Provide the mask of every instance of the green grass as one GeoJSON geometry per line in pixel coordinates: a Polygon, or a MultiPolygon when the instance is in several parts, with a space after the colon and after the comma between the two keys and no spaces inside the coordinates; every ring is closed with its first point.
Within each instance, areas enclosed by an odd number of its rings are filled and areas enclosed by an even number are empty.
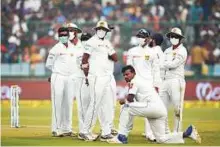
{"type": "MultiPolygon", "coordinates": [[[[50,105],[46,104],[37,106],[24,104],[20,104],[20,118],[21,128],[10,128],[10,105],[6,103],[2,104],[1,102],[1,145],[6,146],[69,146],[106,146],[113,145],[98,141],[94,142],[86,142],[69,137],[61,138],[55,138],[51,137],[51,131],[50,127],[51,121],[51,112],[50,105]]],[[[202,138],[202,144],[199,144],[205,146],[215,145],[220,145],[220,109],[214,108],[189,108],[184,110],[183,126],[184,130],[189,124],[194,124],[197,128],[202,138]]],[[[129,146],[138,146],[159,145],[157,144],[153,144],[145,140],[146,139],[140,135],[144,130],[144,123],[143,118],[135,118],[134,127],[129,136],[129,146]]],[[[77,131],[77,120],[76,111],[74,108],[73,127],[77,131]]],[[[184,145],[190,146],[199,145],[188,139],[186,139],[186,143],[184,145]]],[[[115,120],[116,128],[118,125],[118,118],[119,106],[117,106],[117,112],[115,120]]],[[[169,114],[170,122],[169,123],[172,127],[172,113],[169,114]]],[[[95,132],[99,133],[99,127],[98,123],[96,128],[95,126],[95,132]]],[[[75,109],[77,107],[74,105],[75,109]]]]}

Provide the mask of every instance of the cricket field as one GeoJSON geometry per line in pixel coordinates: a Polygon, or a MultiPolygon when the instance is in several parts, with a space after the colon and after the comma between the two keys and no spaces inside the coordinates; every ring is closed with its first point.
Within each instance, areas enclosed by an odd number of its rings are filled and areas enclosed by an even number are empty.
{"type": "MultiPolygon", "coordinates": [[[[50,101],[20,101],[20,128],[10,128],[10,102],[7,100],[2,100],[1,103],[1,145],[4,146],[108,146],[112,145],[105,142],[101,142],[98,140],[94,142],[85,142],[72,137],[67,137],[59,138],[51,137],[51,131],[50,127],[51,121],[51,108],[50,101]]],[[[183,129],[186,129],[190,124],[194,124],[197,128],[201,136],[202,140],[202,144],[195,144],[191,139],[186,139],[186,143],[181,145],[190,146],[200,145],[205,146],[216,146],[220,145],[220,102],[212,103],[208,103],[204,104],[199,102],[197,103],[187,103],[186,101],[184,110],[183,121],[183,129]]],[[[129,143],[122,146],[157,146],[161,144],[150,143],[141,135],[144,130],[144,122],[143,118],[135,118],[133,130],[131,132],[129,138],[129,143]]],[[[78,124],[77,119],[76,104],[74,104],[73,117],[73,128],[77,131],[78,124]]],[[[116,129],[118,125],[119,111],[120,107],[118,104],[115,119],[115,123],[116,129]]],[[[169,123],[172,129],[172,122],[173,118],[172,111],[170,111],[169,116],[169,123]]],[[[95,132],[99,134],[99,124],[97,124],[95,128],[95,132]]],[[[117,143],[115,146],[119,146],[117,143]]],[[[173,144],[168,144],[169,146],[173,144]]],[[[178,144],[174,144],[176,146],[178,144]]]]}

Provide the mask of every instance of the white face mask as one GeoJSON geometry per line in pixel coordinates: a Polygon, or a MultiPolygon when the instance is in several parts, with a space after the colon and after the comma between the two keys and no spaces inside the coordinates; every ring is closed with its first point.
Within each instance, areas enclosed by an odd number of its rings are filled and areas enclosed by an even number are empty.
{"type": "Polygon", "coordinates": [[[72,40],[75,36],[74,32],[69,32],[69,40],[72,40]]]}
{"type": "Polygon", "coordinates": [[[179,43],[179,39],[175,38],[170,38],[170,41],[172,45],[177,45],[179,43]]]}
{"type": "Polygon", "coordinates": [[[146,43],[145,40],[145,38],[138,38],[138,44],[142,46],[146,43]]]}
{"type": "Polygon", "coordinates": [[[106,33],[106,31],[102,30],[97,30],[96,32],[97,36],[101,39],[105,37],[106,33]]]}

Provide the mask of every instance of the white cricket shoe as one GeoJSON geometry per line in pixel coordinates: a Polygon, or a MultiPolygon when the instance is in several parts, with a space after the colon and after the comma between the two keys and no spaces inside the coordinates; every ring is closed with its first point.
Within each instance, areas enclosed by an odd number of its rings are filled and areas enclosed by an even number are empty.
{"type": "Polygon", "coordinates": [[[78,139],[86,141],[96,141],[98,139],[99,135],[95,134],[87,134],[79,133],[78,138],[78,139]]]}
{"type": "Polygon", "coordinates": [[[100,141],[104,141],[103,142],[113,138],[115,137],[111,134],[107,134],[109,135],[101,135],[100,137],[100,141]]]}
{"type": "Polygon", "coordinates": [[[125,135],[119,134],[118,135],[112,138],[113,139],[108,139],[107,142],[113,144],[127,144],[128,142],[127,137],[125,135]]]}
{"type": "Polygon", "coordinates": [[[107,142],[111,144],[123,144],[120,140],[119,141],[117,136],[116,136],[111,139],[107,139],[107,142]]]}
{"type": "Polygon", "coordinates": [[[201,138],[195,126],[191,125],[192,126],[189,126],[187,130],[189,129],[191,132],[189,136],[189,138],[190,138],[195,141],[197,141],[195,142],[200,144],[201,142],[201,138]]]}

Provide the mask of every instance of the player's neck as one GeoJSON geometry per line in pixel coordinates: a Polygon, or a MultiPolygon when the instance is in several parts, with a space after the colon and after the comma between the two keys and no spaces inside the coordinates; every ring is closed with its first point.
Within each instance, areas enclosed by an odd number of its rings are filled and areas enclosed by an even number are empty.
{"type": "Polygon", "coordinates": [[[72,44],[77,45],[78,41],[78,38],[72,38],[74,39],[70,40],[72,44]]]}
{"type": "Polygon", "coordinates": [[[176,44],[178,45],[174,45],[172,46],[173,50],[177,49],[180,45],[181,43],[176,44]]]}

